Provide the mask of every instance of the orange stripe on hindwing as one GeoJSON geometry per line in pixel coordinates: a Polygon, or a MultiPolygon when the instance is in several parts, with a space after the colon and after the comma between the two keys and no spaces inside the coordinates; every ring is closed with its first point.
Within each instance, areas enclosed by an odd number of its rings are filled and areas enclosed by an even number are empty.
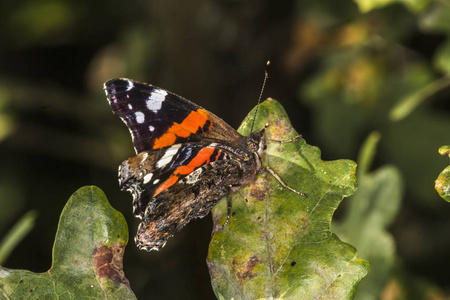
{"type": "Polygon", "coordinates": [[[177,182],[179,177],[174,175],[172,175],[169,179],[162,183],[155,192],[156,193],[152,196],[154,197],[160,193],[167,189],[177,182]]]}
{"type": "Polygon", "coordinates": [[[208,113],[205,109],[198,109],[195,111],[191,111],[189,115],[180,123],[175,123],[169,128],[165,134],[158,138],[154,142],[153,149],[155,149],[173,145],[176,141],[177,137],[181,137],[186,138],[193,134],[197,133],[198,130],[204,127],[209,120],[208,113]]]}
{"type": "MultiPolygon", "coordinates": [[[[215,150],[215,148],[210,147],[206,147],[201,149],[191,161],[185,166],[180,166],[174,171],[172,176],[167,180],[160,185],[153,196],[154,197],[156,196],[173,185],[178,181],[179,177],[178,175],[187,175],[194,171],[194,169],[203,165],[203,164],[207,164],[211,162],[211,157],[215,150]]],[[[219,149],[219,153],[214,159],[215,162],[218,158],[221,152],[219,149]]]]}

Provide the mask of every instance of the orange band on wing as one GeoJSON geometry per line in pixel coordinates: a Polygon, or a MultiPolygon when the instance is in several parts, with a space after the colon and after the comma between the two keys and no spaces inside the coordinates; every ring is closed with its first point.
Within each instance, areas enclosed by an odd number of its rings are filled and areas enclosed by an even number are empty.
{"type": "Polygon", "coordinates": [[[193,159],[189,162],[188,166],[197,167],[198,167],[206,163],[206,164],[210,162],[210,159],[215,149],[210,147],[204,147],[206,148],[202,148],[193,159]]]}
{"type": "Polygon", "coordinates": [[[193,159],[185,166],[181,166],[176,169],[171,177],[160,185],[155,192],[154,197],[156,196],[173,185],[178,181],[179,177],[178,175],[187,175],[194,171],[194,169],[210,162],[211,157],[215,150],[214,148],[207,147],[201,149],[193,159]]]}
{"type": "Polygon", "coordinates": [[[169,179],[162,183],[155,192],[156,193],[152,196],[154,197],[157,196],[157,195],[170,187],[177,182],[179,177],[175,175],[172,175],[169,179]]]}
{"type": "Polygon", "coordinates": [[[221,150],[218,150],[218,152],[215,158],[214,157],[214,161],[217,161],[219,158],[222,152],[221,150]]]}
{"type": "Polygon", "coordinates": [[[168,131],[159,138],[155,140],[153,147],[155,149],[173,145],[175,142],[177,137],[182,137],[186,138],[195,133],[206,124],[209,119],[208,116],[208,112],[202,109],[198,109],[195,111],[191,111],[189,115],[180,123],[174,123],[168,130],[168,131]]]}
{"type": "Polygon", "coordinates": [[[213,148],[206,147],[206,148],[201,149],[193,159],[185,166],[181,166],[176,169],[174,173],[174,174],[178,174],[185,175],[190,174],[195,168],[199,167],[204,164],[208,164],[210,161],[211,156],[213,153],[215,149],[213,148]]]}

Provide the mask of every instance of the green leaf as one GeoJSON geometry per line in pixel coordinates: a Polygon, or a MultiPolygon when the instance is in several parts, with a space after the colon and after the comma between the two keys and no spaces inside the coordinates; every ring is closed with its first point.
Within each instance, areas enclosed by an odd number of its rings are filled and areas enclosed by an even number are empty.
{"type": "MultiPolygon", "coordinates": [[[[350,102],[347,89],[353,85],[348,80],[347,72],[342,72],[338,78],[347,80],[341,85],[326,85],[328,74],[336,70],[337,62],[326,58],[327,63],[316,76],[302,87],[301,96],[302,100],[314,114],[312,127],[315,138],[336,156],[350,157],[358,146],[357,141],[366,134],[368,129],[376,129],[382,134],[383,138],[380,142],[384,157],[393,162],[401,171],[410,194],[415,195],[410,200],[421,201],[420,205],[431,207],[439,205],[439,201],[424,201],[435,195],[427,178],[436,178],[436,171],[442,163],[438,156],[428,155],[427,159],[423,159],[423,152],[429,152],[433,145],[442,145],[442,137],[448,136],[448,128],[450,128],[450,119],[441,113],[432,106],[432,101],[426,101],[422,102],[419,109],[415,109],[405,118],[398,122],[390,122],[388,118],[393,104],[404,97],[414,93],[430,84],[435,76],[428,65],[416,62],[408,64],[401,68],[401,72],[393,71],[388,72],[386,60],[379,60],[380,69],[384,65],[384,71],[378,73],[367,82],[382,80],[377,86],[374,105],[370,106],[364,99],[363,94],[350,102]],[[412,147],[405,147],[405,145],[415,145],[412,147]]],[[[352,61],[348,61],[348,69],[353,65],[352,61]]],[[[394,54],[392,50],[386,49],[386,53],[394,54]]]]}
{"type": "MultiPolygon", "coordinates": [[[[449,55],[450,49],[450,39],[447,39],[447,41],[437,49],[437,53],[435,55],[433,59],[434,60],[433,64],[434,64],[436,68],[443,72],[448,76],[450,73],[450,53],[449,55]]],[[[447,80],[449,80],[448,77],[447,80]]]]}
{"type": "Polygon", "coordinates": [[[358,157],[358,174],[361,175],[366,175],[368,172],[375,156],[376,152],[376,148],[381,137],[381,133],[377,131],[373,131],[368,137],[363,145],[358,157]]]}
{"type": "Polygon", "coordinates": [[[78,6],[68,1],[63,2],[56,0],[42,0],[44,1],[34,2],[29,5],[22,5],[22,7],[8,15],[7,24],[10,30],[15,30],[22,38],[22,43],[42,41],[51,36],[60,33],[66,33],[75,23],[80,16],[80,11],[78,6]]]}
{"type": "Polygon", "coordinates": [[[11,92],[5,85],[0,85],[0,141],[2,141],[9,137],[16,129],[16,123],[10,111],[8,111],[9,106],[13,101],[13,97],[11,92]]]}
{"type": "MultiPolygon", "coordinates": [[[[357,247],[359,255],[371,262],[371,271],[359,287],[355,299],[371,300],[380,299],[380,293],[384,288],[389,280],[396,257],[396,252],[394,239],[387,229],[392,223],[398,213],[403,195],[403,183],[399,170],[391,166],[385,166],[371,173],[357,171],[359,187],[357,192],[349,199],[345,215],[341,223],[333,223],[333,229],[341,236],[343,240],[357,247]]],[[[372,133],[367,139],[361,150],[359,157],[362,159],[368,155],[372,156],[375,152],[376,144],[372,133]]]]}
{"type": "Polygon", "coordinates": [[[450,158],[450,146],[447,145],[445,146],[440,147],[438,151],[440,153],[438,154],[444,155],[448,155],[450,158]]]}
{"type": "Polygon", "coordinates": [[[35,273],[25,270],[12,270],[0,267],[0,298],[11,299],[127,299],[136,299],[122,270],[123,253],[128,240],[128,229],[123,215],[111,207],[104,194],[99,188],[91,186],[81,188],[72,195],[62,212],[60,219],[53,249],[53,258],[52,267],[45,273],[35,273]]]}
{"type": "MultiPolygon", "coordinates": [[[[407,116],[424,101],[431,96],[442,90],[450,85],[450,77],[444,76],[430,83],[424,87],[400,99],[390,112],[390,116],[391,120],[395,121],[399,121],[407,116]]],[[[439,63],[442,69],[445,69],[445,72],[450,72],[450,56],[446,54],[447,57],[442,59],[439,63]]]]}
{"type": "Polygon", "coordinates": [[[429,32],[441,34],[446,34],[450,33],[450,22],[448,22],[450,15],[450,3],[447,1],[434,1],[433,5],[427,12],[420,16],[419,21],[419,25],[421,30],[425,32],[429,32]]]}
{"type": "MultiPolygon", "coordinates": [[[[435,188],[436,190],[443,199],[449,202],[450,202],[450,166],[449,166],[443,170],[438,177],[435,182],[435,188]]],[[[450,158],[450,146],[444,146],[440,147],[439,152],[442,155],[448,155],[450,158]]]]}
{"type": "MultiPolygon", "coordinates": [[[[344,196],[349,196],[356,190],[355,163],[349,160],[327,161],[320,160],[320,149],[307,144],[300,137],[297,142],[281,143],[275,141],[291,139],[297,135],[291,126],[285,111],[277,101],[270,99],[260,105],[254,130],[258,130],[269,124],[266,129],[267,147],[263,159],[264,166],[270,166],[291,187],[310,196],[300,196],[284,187],[268,172],[261,173],[252,184],[239,190],[232,195],[232,213],[228,224],[222,229],[227,216],[227,201],[223,200],[212,210],[216,229],[209,248],[208,263],[216,296],[220,299],[258,299],[262,298],[305,299],[350,299],[354,293],[358,284],[368,271],[368,262],[356,258],[356,250],[351,246],[340,241],[338,237],[329,231],[332,215],[344,196]]],[[[249,133],[254,112],[252,110],[243,123],[239,131],[245,135],[249,133]]]]}
{"type": "Polygon", "coordinates": [[[410,10],[417,13],[422,11],[429,6],[430,0],[355,0],[361,12],[365,13],[375,9],[381,8],[395,3],[401,3],[405,5],[410,10]]]}
{"type": "Polygon", "coordinates": [[[10,254],[14,249],[27,234],[31,231],[35,224],[35,221],[37,217],[37,212],[33,210],[25,214],[20,219],[7,234],[2,240],[0,244],[0,265],[6,261],[10,254]]]}

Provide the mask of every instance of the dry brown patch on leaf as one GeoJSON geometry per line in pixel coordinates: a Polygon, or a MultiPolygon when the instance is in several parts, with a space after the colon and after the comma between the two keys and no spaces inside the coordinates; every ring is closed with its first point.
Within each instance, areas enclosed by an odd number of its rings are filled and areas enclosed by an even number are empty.
{"type": "Polygon", "coordinates": [[[125,245],[122,245],[109,247],[105,245],[101,245],[101,246],[93,250],[95,269],[96,267],[97,275],[102,278],[110,279],[119,284],[124,284],[129,286],[129,282],[124,273],[123,268],[123,256],[125,248],[125,245]]]}
{"type": "MultiPolygon", "coordinates": [[[[262,201],[264,200],[267,193],[267,190],[262,181],[256,181],[252,186],[250,190],[249,196],[257,200],[262,201]]],[[[248,202],[247,200],[246,198],[246,202],[248,202]]]]}
{"type": "Polygon", "coordinates": [[[265,197],[266,193],[267,192],[263,189],[259,189],[255,187],[251,189],[250,194],[251,197],[256,199],[260,201],[263,201],[265,197]]]}
{"type": "Polygon", "coordinates": [[[236,266],[237,262],[233,260],[234,269],[236,270],[236,276],[241,283],[249,279],[251,279],[258,275],[254,274],[254,270],[255,266],[259,263],[259,260],[257,256],[253,256],[249,258],[249,259],[246,263],[240,266],[236,266]]]}

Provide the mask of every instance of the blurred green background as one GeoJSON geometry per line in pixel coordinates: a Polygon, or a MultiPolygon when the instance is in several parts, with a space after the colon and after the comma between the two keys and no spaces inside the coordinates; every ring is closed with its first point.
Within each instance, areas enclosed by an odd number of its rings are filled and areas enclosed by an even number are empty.
{"type": "MultiPolygon", "coordinates": [[[[442,300],[449,295],[450,207],[434,190],[434,180],[449,162],[437,152],[439,146],[450,143],[450,2],[434,0],[370,0],[262,1],[218,0],[90,1],[60,0],[22,1],[2,0],[0,6],[0,234],[3,238],[21,217],[32,209],[30,216],[37,215],[33,229],[2,264],[9,268],[20,268],[42,273],[50,267],[52,246],[60,212],[71,194],[83,185],[96,185],[103,189],[112,205],[123,213],[129,222],[131,240],[125,253],[124,268],[132,288],[140,299],[214,299],[205,259],[212,226],[211,217],[193,222],[172,238],[161,252],[148,253],[137,250],[132,241],[138,222],[132,215],[130,194],[118,191],[117,166],[134,153],[127,128],[110,110],[102,88],[103,81],[115,77],[127,77],[157,85],[190,99],[218,115],[236,128],[257,101],[267,60],[271,59],[270,77],[263,95],[278,99],[285,107],[295,128],[301,133],[308,143],[320,147],[325,160],[346,158],[355,160],[365,138],[375,129],[381,134],[372,169],[387,165],[397,167],[404,183],[402,204],[390,227],[395,243],[395,264],[374,299],[407,299],[431,297],[442,300]],[[412,278],[425,293],[406,293],[403,278],[412,278]]],[[[349,199],[345,200],[336,217],[341,217],[349,199]]]]}

